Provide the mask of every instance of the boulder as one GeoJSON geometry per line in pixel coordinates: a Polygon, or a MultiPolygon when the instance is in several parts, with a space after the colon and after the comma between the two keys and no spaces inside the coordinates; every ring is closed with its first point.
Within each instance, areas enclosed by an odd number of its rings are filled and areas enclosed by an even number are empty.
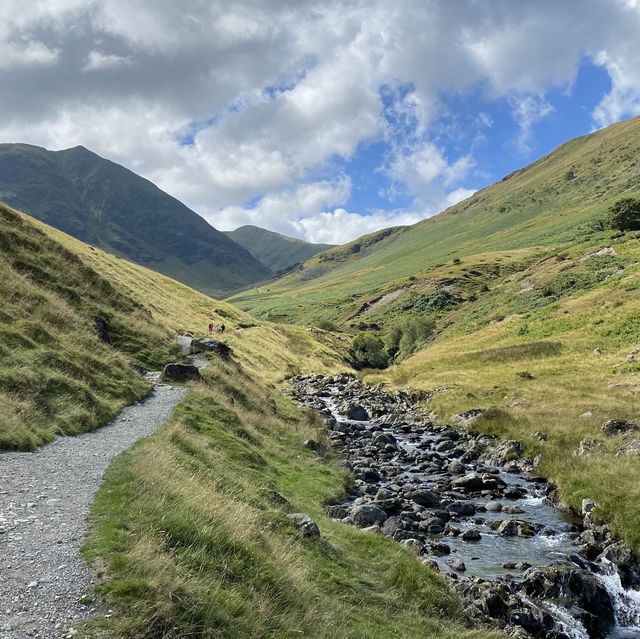
{"type": "Polygon", "coordinates": [[[607,420],[602,426],[602,431],[606,436],[611,437],[622,435],[636,429],[636,424],[634,421],[620,420],[607,420]]]}
{"type": "Polygon", "coordinates": [[[466,566],[462,560],[456,559],[450,559],[445,561],[446,564],[456,572],[466,572],[466,566]]]}
{"type": "Polygon", "coordinates": [[[195,365],[176,363],[170,363],[165,366],[163,373],[164,378],[179,382],[190,381],[196,381],[201,379],[199,370],[195,365]]]}
{"type": "Polygon", "coordinates": [[[535,534],[531,524],[525,521],[512,519],[514,520],[510,520],[502,521],[498,526],[496,531],[498,535],[508,537],[513,536],[526,537],[530,537],[535,534]]]}
{"type": "Polygon", "coordinates": [[[316,539],[320,538],[320,531],[317,525],[307,513],[294,513],[287,516],[289,519],[297,529],[300,534],[305,537],[316,539]]]}
{"type": "Polygon", "coordinates": [[[351,512],[350,516],[354,524],[358,525],[360,527],[368,527],[374,525],[382,525],[387,520],[387,516],[384,510],[372,504],[363,504],[354,507],[351,512]]]}
{"type": "Polygon", "coordinates": [[[462,533],[461,539],[468,542],[473,541],[478,541],[482,538],[480,532],[475,529],[469,529],[462,533]]]}
{"type": "Polygon", "coordinates": [[[479,491],[483,489],[483,480],[481,476],[474,472],[455,479],[450,483],[453,490],[461,490],[467,492],[479,491]]]}
{"type": "Polygon", "coordinates": [[[435,493],[426,489],[418,489],[411,492],[408,496],[410,500],[417,504],[426,508],[432,508],[437,507],[440,503],[440,497],[435,493]]]}
{"type": "Polygon", "coordinates": [[[352,404],[347,406],[345,413],[346,417],[351,420],[358,421],[369,421],[369,415],[367,411],[361,406],[356,404],[352,404]]]}

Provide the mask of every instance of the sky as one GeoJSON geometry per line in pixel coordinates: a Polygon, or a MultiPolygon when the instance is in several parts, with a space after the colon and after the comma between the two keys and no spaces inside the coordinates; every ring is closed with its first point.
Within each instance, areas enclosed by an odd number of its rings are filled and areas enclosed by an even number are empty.
{"type": "Polygon", "coordinates": [[[224,231],[249,223],[314,242],[342,243],[382,227],[413,223],[436,213],[542,155],[568,139],[640,113],[640,0],[238,0],[224,2],[213,0],[0,0],[0,142],[25,142],[56,150],[82,145],[143,175],[224,231]]]}

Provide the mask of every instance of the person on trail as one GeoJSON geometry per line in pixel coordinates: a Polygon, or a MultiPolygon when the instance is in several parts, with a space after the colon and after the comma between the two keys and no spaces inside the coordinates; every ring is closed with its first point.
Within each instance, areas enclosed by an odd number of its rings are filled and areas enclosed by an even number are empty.
{"type": "Polygon", "coordinates": [[[226,328],[224,324],[221,324],[219,328],[219,332],[222,334],[224,334],[226,328]]]}
{"type": "Polygon", "coordinates": [[[212,323],[211,322],[208,326],[208,332],[210,336],[213,333],[214,329],[214,324],[212,323]]]}

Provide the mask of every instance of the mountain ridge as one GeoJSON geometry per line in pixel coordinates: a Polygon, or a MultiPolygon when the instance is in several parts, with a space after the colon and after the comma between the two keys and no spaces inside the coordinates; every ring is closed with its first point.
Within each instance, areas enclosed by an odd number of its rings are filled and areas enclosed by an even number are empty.
{"type": "Polygon", "coordinates": [[[0,144],[0,200],[84,241],[158,271],[210,294],[224,294],[270,276],[271,272],[243,248],[176,199],[136,173],[81,146],[54,152],[31,144],[0,144]]]}
{"type": "Polygon", "coordinates": [[[255,258],[269,268],[276,275],[280,272],[285,271],[295,265],[304,262],[315,255],[333,247],[335,245],[307,242],[298,238],[291,237],[253,225],[244,225],[233,230],[223,232],[229,237],[249,251],[255,258]]]}

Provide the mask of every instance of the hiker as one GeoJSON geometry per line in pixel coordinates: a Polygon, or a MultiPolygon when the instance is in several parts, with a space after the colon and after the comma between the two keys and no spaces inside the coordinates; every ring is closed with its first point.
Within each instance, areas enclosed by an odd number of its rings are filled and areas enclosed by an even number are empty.
{"type": "Polygon", "coordinates": [[[209,335],[213,334],[214,330],[214,325],[213,323],[209,323],[208,327],[208,331],[209,335]]]}
{"type": "Polygon", "coordinates": [[[219,332],[222,334],[224,334],[226,328],[224,324],[221,324],[219,328],[219,332]]]}

